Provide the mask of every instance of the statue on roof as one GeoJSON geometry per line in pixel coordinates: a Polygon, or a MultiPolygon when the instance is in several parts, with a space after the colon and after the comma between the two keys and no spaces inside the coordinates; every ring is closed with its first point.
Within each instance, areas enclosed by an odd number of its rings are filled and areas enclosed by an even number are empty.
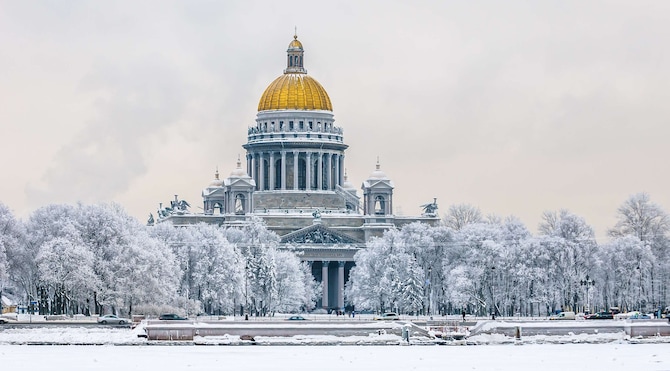
{"type": "Polygon", "coordinates": [[[149,217],[147,221],[147,226],[152,226],[156,223],[155,222],[152,212],[151,214],[150,212],[149,217]]]}
{"type": "Polygon", "coordinates": [[[436,202],[436,198],[434,198],[433,202],[422,205],[420,206],[422,207],[424,211],[423,211],[422,215],[430,216],[434,216],[436,215],[436,211],[438,208],[438,206],[436,202]]]}

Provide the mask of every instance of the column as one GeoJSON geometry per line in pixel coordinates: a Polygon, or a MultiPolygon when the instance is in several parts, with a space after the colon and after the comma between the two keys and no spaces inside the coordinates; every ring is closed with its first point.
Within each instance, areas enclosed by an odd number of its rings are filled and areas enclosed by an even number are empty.
{"type": "Polygon", "coordinates": [[[281,184],[280,186],[282,190],[286,190],[286,170],[287,166],[286,161],[286,151],[282,151],[281,154],[281,170],[280,168],[281,174],[281,184]]]}
{"type": "Polygon", "coordinates": [[[306,152],[306,189],[307,191],[311,190],[311,152],[306,152]]]}
{"type": "Polygon", "coordinates": [[[344,270],[345,262],[343,261],[339,261],[338,272],[338,290],[337,294],[338,306],[338,310],[344,308],[344,270]]]}
{"type": "Polygon", "coordinates": [[[338,188],[335,186],[339,185],[343,185],[340,182],[340,162],[339,160],[340,156],[336,154],[334,158],[335,165],[334,166],[334,175],[335,185],[332,185],[334,189],[338,188]]]}
{"type": "MultiPolygon", "coordinates": [[[[252,173],[252,160],[251,162],[252,156],[248,154],[246,155],[247,165],[247,174],[251,175],[252,173]]],[[[253,179],[253,176],[252,177],[253,179]]]]}
{"type": "Polygon", "coordinates": [[[324,174],[326,185],[326,190],[331,190],[332,188],[332,177],[331,158],[332,154],[328,153],[326,153],[326,163],[325,165],[326,171],[324,174]]]}
{"type": "Polygon", "coordinates": [[[294,190],[298,190],[298,177],[299,169],[298,171],[299,156],[299,152],[295,151],[293,153],[293,188],[294,190]]]}
{"type": "Polygon", "coordinates": [[[327,309],[328,307],[328,267],[329,261],[322,261],[322,307],[327,309]]]}
{"type": "Polygon", "coordinates": [[[248,173],[256,183],[257,184],[259,183],[256,181],[254,164],[255,164],[254,158],[255,160],[255,155],[253,154],[249,154],[248,157],[248,166],[249,171],[248,173]]]}
{"type": "Polygon", "coordinates": [[[264,184],[264,157],[263,153],[259,153],[259,177],[258,182],[259,186],[259,190],[262,191],[265,189],[264,184]]]}
{"type": "Polygon", "coordinates": [[[269,162],[269,174],[268,178],[269,184],[269,189],[271,190],[275,190],[276,173],[274,157],[274,151],[272,151],[271,153],[270,151],[269,162]]]}
{"type": "Polygon", "coordinates": [[[322,164],[323,160],[323,153],[319,152],[318,154],[317,169],[317,182],[316,189],[318,190],[322,190],[323,182],[323,168],[322,164]]]}
{"type": "Polygon", "coordinates": [[[339,168],[339,184],[342,185],[344,184],[344,155],[340,155],[338,156],[339,168]]]}

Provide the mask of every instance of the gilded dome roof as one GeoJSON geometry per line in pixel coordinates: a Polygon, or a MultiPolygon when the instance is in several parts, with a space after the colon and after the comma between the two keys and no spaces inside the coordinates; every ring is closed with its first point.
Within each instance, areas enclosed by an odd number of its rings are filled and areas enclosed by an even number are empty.
{"type": "Polygon", "coordinates": [[[294,40],[291,41],[288,47],[290,49],[303,49],[303,47],[302,43],[298,40],[297,41],[297,36],[294,36],[294,40]]]}
{"type": "Polygon", "coordinates": [[[329,97],[326,91],[316,80],[304,73],[286,73],[273,81],[266,89],[259,102],[258,111],[275,110],[323,110],[332,111],[332,105],[329,97]]]}

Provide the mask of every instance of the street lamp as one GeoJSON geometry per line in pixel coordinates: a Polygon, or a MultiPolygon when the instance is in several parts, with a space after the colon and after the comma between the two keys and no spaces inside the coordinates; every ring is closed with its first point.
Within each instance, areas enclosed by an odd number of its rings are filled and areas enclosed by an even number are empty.
{"type": "Polygon", "coordinates": [[[244,312],[245,320],[248,320],[249,309],[248,292],[248,274],[249,276],[248,269],[248,264],[249,266],[248,259],[245,263],[245,299],[244,312]]]}
{"type": "Polygon", "coordinates": [[[642,281],[642,271],[640,266],[638,263],[637,269],[636,267],[638,274],[639,278],[638,293],[638,311],[642,312],[642,307],[641,309],[642,303],[641,293],[642,281]]]}
{"type": "Polygon", "coordinates": [[[493,312],[492,313],[492,319],[496,320],[495,319],[496,311],[495,291],[495,266],[491,266],[491,280],[492,300],[493,303],[492,308],[493,312]]]}
{"type": "Polygon", "coordinates": [[[590,312],[590,300],[589,291],[590,287],[594,285],[595,281],[594,280],[589,278],[589,275],[586,275],[586,279],[580,281],[580,285],[584,287],[585,287],[587,300],[587,310],[586,311],[590,312]]]}
{"type": "Polygon", "coordinates": [[[429,295],[428,306],[428,315],[430,316],[432,313],[431,314],[432,296],[433,298],[432,291],[432,267],[429,267],[428,270],[429,277],[428,280],[429,295]]]}

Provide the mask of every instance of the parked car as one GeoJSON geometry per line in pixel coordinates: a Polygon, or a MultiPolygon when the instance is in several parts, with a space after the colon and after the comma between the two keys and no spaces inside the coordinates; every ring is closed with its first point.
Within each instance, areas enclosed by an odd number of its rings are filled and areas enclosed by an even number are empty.
{"type": "Polygon", "coordinates": [[[575,320],[576,316],[575,312],[571,311],[566,311],[568,312],[561,312],[556,315],[549,318],[551,320],[575,320]]]}
{"type": "Polygon", "coordinates": [[[614,316],[612,312],[600,312],[589,315],[585,318],[587,319],[614,319],[614,316]]]}
{"type": "Polygon", "coordinates": [[[648,315],[643,313],[637,312],[629,317],[629,319],[633,320],[644,319],[651,319],[651,316],[648,315]]]}
{"type": "Polygon", "coordinates": [[[0,317],[0,324],[7,324],[9,321],[7,319],[0,317]]]}
{"type": "Polygon", "coordinates": [[[98,317],[97,322],[101,324],[117,324],[121,325],[129,323],[129,320],[124,318],[120,318],[115,315],[109,314],[110,315],[105,315],[98,317]]]}
{"type": "Polygon", "coordinates": [[[640,312],[638,311],[632,311],[624,313],[619,313],[614,315],[614,319],[618,319],[622,320],[629,319],[633,316],[640,314],[640,312]]]}
{"type": "Polygon", "coordinates": [[[159,316],[159,319],[162,320],[187,320],[187,318],[179,316],[179,315],[171,313],[172,314],[163,314],[159,316]]]}
{"type": "Polygon", "coordinates": [[[375,320],[399,320],[400,318],[397,313],[391,312],[388,312],[384,313],[379,316],[375,316],[374,319],[375,320]]]}
{"type": "Polygon", "coordinates": [[[308,320],[303,317],[298,315],[294,315],[296,316],[292,316],[288,318],[287,319],[287,320],[294,321],[304,321],[308,320]]]}

